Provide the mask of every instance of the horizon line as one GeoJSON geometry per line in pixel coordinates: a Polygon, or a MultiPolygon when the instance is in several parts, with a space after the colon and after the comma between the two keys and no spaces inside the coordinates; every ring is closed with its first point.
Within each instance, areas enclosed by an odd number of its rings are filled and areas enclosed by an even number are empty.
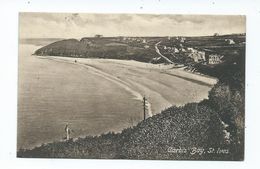
{"type": "MultiPolygon", "coordinates": [[[[96,34],[98,35],[102,35],[102,37],[99,38],[107,38],[124,37],[137,37],[150,38],[155,37],[153,38],[160,37],[203,37],[214,36],[214,34],[212,35],[188,35],[190,36],[184,35],[176,35],[170,36],[172,35],[155,36],[134,36],[122,35],[108,36],[104,36],[101,34],[96,34]]],[[[60,37],[31,37],[29,38],[19,37],[19,39],[78,39],[80,38],[72,37],[68,37],[64,38],[60,37]]],[[[242,33],[238,33],[224,34],[219,34],[216,36],[220,36],[235,35],[246,35],[246,32],[242,33]]],[[[84,38],[96,38],[95,35],[93,36],[83,36],[79,39],[84,38]]]]}

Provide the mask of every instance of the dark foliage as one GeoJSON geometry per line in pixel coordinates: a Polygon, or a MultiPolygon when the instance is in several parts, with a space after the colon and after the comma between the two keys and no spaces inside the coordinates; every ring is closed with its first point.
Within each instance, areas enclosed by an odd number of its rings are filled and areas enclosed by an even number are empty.
{"type": "Polygon", "coordinates": [[[43,47],[34,52],[35,55],[48,56],[65,56],[70,57],[93,58],[98,58],[115,59],[130,60],[134,60],[144,62],[151,62],[154,57],[157,57],[157,53],[152,49],[146,49],[142,47],[134,46],[131,44],[125,44],[120,42],[114,42],[114,39],[100,38],[102,39],[95,39],[91,38],[86,40],[84,38],[79,41],[75,39],[68,39],[56,42],[43,47]]]}
{"type": "Polygon", "coordinates": [[[199,159],[208,160],[213,159],[220,160],[224,160],[232,158],[230,154],[224,155],[216,154],[212,155],[210,154],[194,155],[190,153],[174,153],[169,152],[169,148],[187,148],[189,152],[195,147],[202,147],[206,149],[213,147],[219,147],[224,148],[228,146],[225,142],[223,134],[223,127],[217,113],[208,107],[203,105],[198,105],[196,102],[182,107],[172,107],[162,112],[162,113],[149,118],[132,128],[128,128],[117,134],[113,133],[109,133],[96,137],[91,137],[81,138],[64,142],[58,142],[46,144],[31,150],[20,150],[18,153],[18,157],[27,157],[58,158],[99,158],[134,159],[199,159]]]}

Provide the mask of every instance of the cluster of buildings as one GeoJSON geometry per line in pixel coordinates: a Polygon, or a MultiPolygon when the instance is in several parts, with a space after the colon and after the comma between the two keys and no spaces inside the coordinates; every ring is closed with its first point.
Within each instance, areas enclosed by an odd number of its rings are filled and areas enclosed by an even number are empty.
{"type": "MultiPolygon", "coordinates": [[[[185,37],[174,37],[175,39],[176,40],[182,43],[184,43],[186,39],[185,37]]],[[[167,39],[170,40],[173,38],[169,36],[168,35],[167,39]]]]}
{"type": "Polygon", "coordinates": [[[193,62],[199,63],[212,65],[222,63],[222,58],[225,56],[221,55],[220,55],[212,51],[208,50],[202,50],[189,47],[183,47],[181,44],[180,47],[172,47],[162,46],[164,53],[173,54],[171,55],[181,54],[193,59],[195,61],[193,62]]]}
{"type": "Polygon", "coordinates": [[[146,39],[141,37],[119,37],[119,41],[122,42],[134,45],[138,47],[142,47],[146,49],[150,48],[149,44],[148,44],[146,39]]]}
{"type": "Polygon", "coordinates": [[[193,62],[207,64],[211,65],[218,64],[223,62],[223,60],[222,60],[224,56],[216,53],[212,51],[208,50],[203,50],[193,49],[189,52],[188,57],[189,57],[193,59],[195,61],[193,62]]]}
{"type": "MultiPolygon", "coordinates": [[[[223,62],[223,57],[225,56],[216,53],[216,52],[209,50],[205,49],[201,49],[189,47],[184,47],[183,44],[185,43],[186,39],[185,37],[175,37],[175,41],[178,43],[171,46],[167,46],[165,45],[161,46],[162,48],[163,53],[175,55],[185,56],[190,58],[194,60],[194,62],[199,63],[201,63],[207,65],[213,65],[218,64],[223,62]]],[[[232,39],[225,39],[225,42],[231,45],[235,44],[235,41],[232,39]]],[[[171,41],[172,37],[171,37],[166,38],[171,41]]],[[[218,36],[218,34],[214,34],[214,36],[218,36]]]]}
{"type": "Polygon", "coordinates": [[[221,55],[220,55],[212,51],[208,50],[200,50],[192,48],[190,48],[186,51],[188,51],[188,57],[192,58],[195,61],[193,62],[199,63],[212,65],[222,63],[222,58],[225,56],[221,55]]]}
{"type": "Polygon", "coordinates": [[[168,52],[169,53],[173,52],[174,53],[179,53],[180,52],[178,48],[176,47],[171,47],[163,46],[164,51],[168,52]]]}
{"type": "Polygon", "coordinates": [[[137,37],[120,37],[120,40],[126,42],[133,42],[142,43],[146,43],[147,42],[145,38],[137,37]]]}

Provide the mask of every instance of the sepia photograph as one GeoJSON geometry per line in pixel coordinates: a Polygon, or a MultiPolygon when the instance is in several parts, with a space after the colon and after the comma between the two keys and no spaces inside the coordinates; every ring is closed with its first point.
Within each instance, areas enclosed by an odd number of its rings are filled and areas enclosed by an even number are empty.
{"type": "Polygon", "coordinates": [[[57,13],[19,12],[18,63],[17,138],[16,157],[21,158],[117,159],[138,160],[197,160],[244,161],[245,115],[245,101],[246,15],[239,15],[143,14],[125,13],[117,14],[105,13],[101,14],[93,13],[57,13]]]}

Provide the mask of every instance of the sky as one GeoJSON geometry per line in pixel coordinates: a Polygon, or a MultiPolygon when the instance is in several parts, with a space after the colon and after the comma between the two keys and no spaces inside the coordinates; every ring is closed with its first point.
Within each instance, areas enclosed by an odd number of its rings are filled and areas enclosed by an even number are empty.
{"type": "Polygon", "coordinates": [[[92,37],[97,34],[100,34],[104,36],[197,36],[212,35],[215,33],[223,34],[240,33],[245,33],[246,29],[246,20],[245,16],[235,15],[170,15],[140,14],[97,14],[75,13],[19,13],[19,34],[20,38],[74,38],[78,39],[84,37],[92,37]]]}

